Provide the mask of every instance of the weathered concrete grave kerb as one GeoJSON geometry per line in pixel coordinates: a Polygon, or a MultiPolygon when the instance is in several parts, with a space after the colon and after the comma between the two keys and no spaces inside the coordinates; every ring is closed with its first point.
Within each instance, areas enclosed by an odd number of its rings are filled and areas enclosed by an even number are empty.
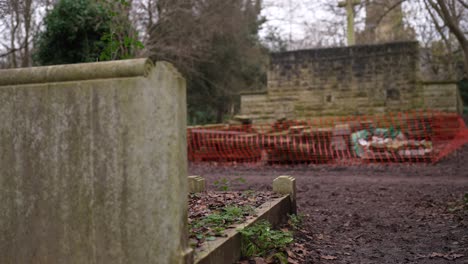
{"type": "MultiPolygon", "coordinates": [[[[273,192],[274,192],[284,195],[283,197],[277,198],[256,208],[256,217],[236,226],[232,229],[226,230],[225,233],[226,237],[217,239],[213,241],[205,241],[204,250],[195,255],[195,264],[201,264],[224,263],[236,263],[241,257],[241,235],[237,229],[250,227],[262,220],[266,220],[274,226],[277,226],[282,223],[286,222],[288,218],[288,214],[297,214],[296,197],[296,181],[294,177],[288,176],[278,176],[273,182],[273,192]]],[[[204,179],[199,176],[194,176],[200,179],[204,179]]]]}
{"type": "Polygon", "coordinates": [[[185,81],[169,63],[159,62],[155,64],[145,59],[19,69],[0,71],[0,263],[181,263],[191,261],[187,243],[187,199],[186,112],[185,81]]]}

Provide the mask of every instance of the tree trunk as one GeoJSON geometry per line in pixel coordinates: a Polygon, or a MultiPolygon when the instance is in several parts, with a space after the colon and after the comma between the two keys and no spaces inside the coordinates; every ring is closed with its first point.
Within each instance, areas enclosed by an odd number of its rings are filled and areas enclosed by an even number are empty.
{"type": "Polygon", "coordinates": [[[223,119],[224,115],[225,106],[222,101],[224,100],[220,100],[221,103],[218,103],[216,118],[216,123],[223,123],[223,119]]]}
{"type": "Polygon", "coordinates": [[[467,78],[468,78],[468,45],[465,43],[466,44],[462,46],[462,47],[464,54],[464,77],[467,78]]]}
{"type": "Polygon", "coordinates": [[[28,1],[24,1],[23,13],[24,23],[25,34],[24,43],[24,55],[22,63],[22,67],[27,67],[31,66],[30,63],[30,54],[29,43],[31,30],[32,22],[32,0],[26,0],[28,1]]]}

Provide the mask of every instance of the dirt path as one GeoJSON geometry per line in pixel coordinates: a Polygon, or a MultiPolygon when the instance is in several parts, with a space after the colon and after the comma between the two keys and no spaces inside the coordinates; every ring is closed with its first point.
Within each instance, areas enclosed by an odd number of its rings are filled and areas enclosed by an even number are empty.
{"type": "Polygon", "coordinates": [[[209,188],[215,188],[212,183],[218,179],[243,177],[248,183],[233,183],[231,189],[270,189],[272,180],[278,175],[291,175],[297,178],[299,212],[305,215],[304,229],[308,231],[300,239],[308,249],[308,263],[468,263],[468,212],[462,210],[450,212],[455,202],[461,204],[464,193],[468,192],[468,151],[466,147],[457,158],[453,158],[434,166],[430,165],[410,166],[399,165],[343,168],[319,166],[273,167],[233,167],[198,165],[190,165],[190,173],[207,177],[209,188]]]}

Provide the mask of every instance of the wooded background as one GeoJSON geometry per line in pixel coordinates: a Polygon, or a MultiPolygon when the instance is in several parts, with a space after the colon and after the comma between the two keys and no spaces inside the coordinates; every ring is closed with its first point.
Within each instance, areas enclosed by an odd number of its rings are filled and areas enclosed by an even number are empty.
{"type": "MultiPolygon", "coordinates": [[[[238,111],[239,91],[264,90],[270,52],[346,45],[346,16],[350,14],[335,1],[302,1],[299,7],[295,1],[255,0],[0,0],[0,68],[10,68],[57,64],[111,60],[148,56],[155,60],[165,60],[174,64],[187,79],[189,124],[202,124],[225,121],[238,111]],[[304,32],[299,38],[293,29],[293,25],[304,32]],[[281,10],[285,16],[277,18],[274,10],[281,10]],[[296,17],[298,10],[307,15],[300,18],[296,17]]],[[[466,104],[468,100],[467,72],[468,66],[468,0],[363,0],[354,2],[356,44],[371,44],[392,41],[419,40],[425,65],[421,68],[436,79],[460,81],[460,85],[466,104]]]]}

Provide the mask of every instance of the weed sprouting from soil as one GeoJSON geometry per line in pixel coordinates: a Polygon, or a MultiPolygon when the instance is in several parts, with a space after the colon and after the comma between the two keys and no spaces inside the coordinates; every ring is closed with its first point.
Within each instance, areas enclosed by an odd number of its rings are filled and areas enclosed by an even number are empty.
{"type": "Polygon", "coordinates": [[[215,237],[220,237],[224,236],[224,231],[232,225],[240,223],[244,221],[247,216],[254,214],[255,210],[252,206],[227,206],[222,208],[217,212],[212,213],[189,224],[190,236],[202,241],[205,240],[210,241],[215,240],[215,237]]]}
{"type": "Polygon", "coordinates": [[[462,199],[456,201],[449,204],[447,210],[449,213],[453,214],[458,221],[458,222],[464,226],[468,226],[468,193],[465,193],[462,199]]]}
{"type": "Polygon", "coordinates": [[[237,182],[238,183],[246,183],[246,181],[244,178],[240,177],[239,177],[232,180],[226,179],[228,178],[223,178],[219,180],[214,181],[214,183],[213,183],[218,190],[221,191],[227,191],[231,190],[233,184],[237,182]]]}
{"type": "Polygon", "coordinates": [[[287,246],[293,242],[293,236],[290,231],[273,230],[270,223],[264,220],[250,227],[244,228],[239,230],[242,237],[241,253],[243,257],[259,257],[272,258],[276,259],[282,263],[287,263],[287,257],[283,252],[287,246]]]}
{"type": "Polygon", "coordinates": [[[288,214],[289,220],[288,219],[288,224],[295,230],[299,230],[302,226],[303,225],[304,217],[302,214],[288,214]]]}

